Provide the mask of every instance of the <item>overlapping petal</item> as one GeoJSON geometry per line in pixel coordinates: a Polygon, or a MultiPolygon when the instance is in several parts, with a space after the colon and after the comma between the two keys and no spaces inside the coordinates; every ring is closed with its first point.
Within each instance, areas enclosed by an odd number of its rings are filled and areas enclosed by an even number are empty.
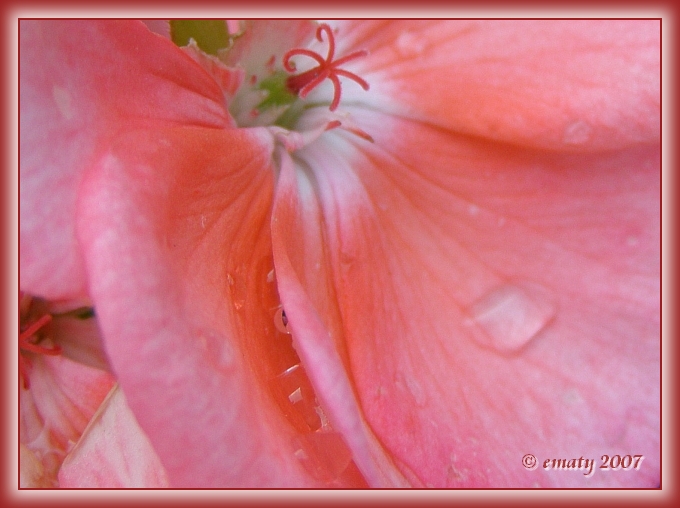
{"type": "Polygon", "coordinates": [[[297,351],[308,370],[317,392],[335,429],[342,433],[352,452],[355,461],[370,485],[374,487],[406,487],[408,483],[400,473],[367,424],[352,385],[351,365],[348,361],[344,332],[332,280],[331,254],[328,249],[322,205],[318,202],[315,174],[296,166],[285,152],[281,157],[281,174],[278,184],[272,222],[272,238],[278,285],[297,351]]]}
{"type": "Polygon", "coordinates": [[[269,224],[274,178],[271,137],[263,130],[222,130],[180,128],[172,130],[141,131],[120,138],[84,185],[78,227],[84,245],[101,327],[108,340],[108,353],[130,407],[165,467],[171,485],[178,487],[312,486],[317,480],[308,476],[295,456],[295,430],[278,411],[267,388],[269,379],[280,373],[258,364],[277,347],[270,341],[275,324],[272,318],[277,300],[275,285],[264,282],[272,268],[269,224]]]}
{"type": "MultiPolygon", "coordinates": [[[[375,146],[326,139],[297,154],[300,171],[295,232],[285,248],[297,274],[341,354],[371,425],[414,484],[444,486],[617,485],[655,486],[658,482],[659,380],[659,154],[658,139],[658,28],[654,25],[562,25],[538,24],[533,30],[559,30],[563,52],[544,42],[527,53],[521,25],[381,22],[343,25],[347,52],[362,46],[372,48],[362,67],[378,80],[367,108],[350,110],[365,131],[378,134],[375,146]],[[518,465],[528,445],[540,456],[566,456],[576,450],[598,457],[642,448],[649,466],[632,480],[600,475],[592,479],[526,471],[518,465]],[[623,151],[580,156],[514,149],[509,145],[451,135],[451,130],[515,144],[573,151],[629,147],[623,151]],[[587,136],[564,131],[566,118],[588,113],[587,136]],[[480,80],[452,81],[450,76],[509,76],[514,80],[480,86],[480,80]],[[549,73],[539,64],[550,56],[561,72],[549,73]],[[547,107],[530,107],[538,89],[547,107]],[[455,67],[456,58],[469,58],[469,66],[455,67]],[[507,36],[515,43],[492,46],[507,36]],[[424,122],[398,120],[394,113],[424,122]],[[308,246],[310,236],[324,248],[308,246]],[[453,50],[467,40],[473,47],[453,50]],[[480,100],[461,103],[476,93],[480,100]],[[616,91],[607,85],[616,78],[616,91]]],[[[313,379],[329,367],[320,362],[308,368],[313,379]]],[[[300,340],[329,341],[323,333],[312,339],[300,333],[300,340]]],[[[282,287],[285,306],[289,296],[282,287]]]]}
{"type": "MultiPolygon", "coordinates": [[[[412,484],[444,487],[591,486],[655,486],[659,479],[659,147],[641,146],[616,154],[568,155],[523,151],[486,142],[453,137],[438,128],[353,109],[356,120],[377,138],[373,146],[351,137],[330,135],[297,154],[300,171],[294,230],[285,243],[296,274],[344,361],[368,422],[412,484]],[[527,471],[520,465],[523,454],[531,452],[539,458],[645,454],[646,466],[633,476],[557,474],[551,471],[527,471]]],[[[328,364],[309,360],[310,377],[323,376],[328,364]]],[[[300,340],[329,341],[324,333],[313,337],[300,333],[300,340]]],[[[291,297],[283,284],[279,289],[285,306],[291,297]]],[[[295,313],[288,318],[295,329],[295,313]]]]}
{"type": "Polygon", "coordinates": [[[345,92],[346,101],[362,101],[370,108],[430,123],[459,133],[528,146],[570,151],[619,148],[638,143],[658,141],[660,120],[660,20],[472,20],[388,21],[344,21],[338,25],[340,52],[369,47],[371,55],[354,63],[354,69],[372,84],[370,99],[349,86],[345,92]]]}
{"type": "Polygon", "coordinates": [[[126,402],[125,397],[121,390],[116,386],[111,391],[91,420],[80,439],[64,461],[59,472],[59,484],[61,488],[168,488],[167,475],[146,436],[139,427],[126,402]]]}
{"type": "Polygon", "coordinates": [[[30,380],[30,389],[21,389],[20,396],[21,487],[58,487],[57,476],[60,465],[77,440],[115,382],[109,373],[80,364],[62,356],[44,356],[36,355],[31,357],[30,380]]]}
{"type": "MultiPolygon", "coordinates": [[[[349,461],[343,442],[372,486],[655,486],[659,480],[659,249],[658,52],[658,26],[646,21],[633,31],[627,23],[385,21],[340,23],[339,53],[368,48],[371,56],[351,63],[371,84],[370,98],[343,88],[343,103],[374,144],[345,132],[328,132],[303,149],[288,155],[265,129],[232,129],[218,85],[183,53],[137,24],[74,24],[73,36],[61,25],[42,38],[40,27],[28,25],[22,45],[22,68],[31,68],[28,88],[22,84],[22,285],[46,296],[83,296],[86,277],[75,247],[74,218],[109,359],[134,414],[161,461],[172,487],[362,485],[360,477],[335,479],[349,461]],[[282,409],[272,385],[298,358],[277,336],[272,318],[282,304],[286,310],[294,344],[334,428],[339,433],[301,432],[304,422],[282,409]],[[645,454],[644,468],[628,475],[557,475],[521,467],[524,453],[548,457],[645,454]],[[342,460],[327,470],[304,462],[319,440],[332,439],[342,460]],[[37,134],[28,129],[45,117],[49,142],[38,150],[37,134]],[[42,51],[54,51],[54,68],[27,65],[31,58],[43,61],[42,51]],[[67,55],[78,55],[77,73],[62,70],[67,55]],[[38,202],[40,188],[54,189],[46,203],[38,202]]],[[[329,447],[320,455],[333,462],[329,447]]]]}
{"type": "Polygon", "coordinates": [[[229,124],[220,89],[214,81],[168,40],[151,33],[140,21],[29,21],[20,21],[20,220],[21,287],[25,291],[50,299],[86,297],[86,280],[81,257],[76,247],[73,225],[77,195],[83,172],[97,160],[100,151],[117,132],[143,125],[176,124],[223,127],[229,124]]]}

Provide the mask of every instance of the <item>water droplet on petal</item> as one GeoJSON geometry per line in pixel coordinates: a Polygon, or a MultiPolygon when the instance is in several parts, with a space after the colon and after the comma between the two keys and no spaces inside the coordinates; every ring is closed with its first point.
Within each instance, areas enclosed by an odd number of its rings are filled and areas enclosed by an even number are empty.
{"type": "Polygon", "coordinates": [[[422,387],[419,382],[412,377],[409,377],[406,379],[407,387],[413,396],[415,401],[417,405],[421,407],[425,405],[426,397],[425,393],[422,387]]]}
{"type": "Polygon", "coordinates": [[[314,409],[319,418],[320,422],[321,422],[321,426],[320,430],[329,430],[331,429],[330,424],[328,418],[323,410],[320,406],[315,406],[314,409]]]}
{"type": "Polygon", "coordinates": [[[446,488],[459,488],[465,484],[469,476],[469,471],[464,467],[457,463],[457,459],[455,453],[450,453],[450,463],[447,469],[446,488]]]}
{"type": "Polygon", "coordinates": [[[279,332],[286,334],[292,334],[288,326],[288,319],[284,310],[281,306],[275,313],[274,318],[274,322],[275,326],[279,332]]]}
{"type": "Polygon", "coordinates": [[[301,431],[318,430],[325,424],[319,414],[318,403],[313,388],[301,364],[296,364],[271,380],[270,385],[274,392],[283,411],[291,424],[301,431]]]}
{"type": "Polygon", "coordinates": [[[567,125],[563,134],[563,143],[571,145],[577,145],[585,143],[590,140],[592,133],[592,129],[591,125],[583,120],[576,120],[567,125]]]}
{"type": "Polygon", "coordinates": [[[404,374],[403,372],[397,373],[396,386],[400,388],[406,388],[411,395],[418,406],[423,407],[426,401],[426,395],[424,390],[421,385],[413,376],[404,374]]]}
{"type": "Polygon", "coordinates": [[[303,399],[301,389],[299,387],[293,391],[288,397],[291,403],[296,404],[294,403],[301,402],[303,399]]]}
{"type": "Polygon", "coordinates": [[[470,307],[469,311],[472,318],[471,323],[476,324],[483,333],[474,333],[474,338],[481,345],[503,353],[516,352],[522,348],[542,331],[551,321],[555,317],[557,310],[556,300],[553,294],[547,289],[539,284],[527,282],[501,285],[485,295],[470,307]]]}

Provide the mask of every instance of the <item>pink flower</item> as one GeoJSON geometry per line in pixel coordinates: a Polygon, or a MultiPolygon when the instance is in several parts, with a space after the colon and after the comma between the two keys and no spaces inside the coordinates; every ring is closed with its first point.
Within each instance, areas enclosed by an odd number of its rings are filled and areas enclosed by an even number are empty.
{"type": "Polygon", "coordinates": [[[21,294],[20,299],[20,329],[19,342],[20,388],[19,392],[20,410],[20,487],[58,487],[58,473],[65,458],[71,451],[115,381],[109,372],[99,344],[96,323],[90,308],[72,303],[49,303],[21,294]]]}
{"type": "Polygon", "coordinates": [[[216,57],[203,54],[194,43],[183,49],[137,22],[21,21],[21,289],[48,299],[90,297],[95,306],[109,361],[137,422],[159,458],[170,485],[177,487],[652,487],[660,483],[659,374],[659,21],[402,21],[338,21],[326,30],[306,21],[243,22],[230,48],[216,57]],[[645,458],[615,475],[598,469],[603,455],[645,458]],[[556,470],[551,459],[594,459],[593,470],[556,470]],[[536,456],[536,468],[521,465],[526,453],[536,456]]]}

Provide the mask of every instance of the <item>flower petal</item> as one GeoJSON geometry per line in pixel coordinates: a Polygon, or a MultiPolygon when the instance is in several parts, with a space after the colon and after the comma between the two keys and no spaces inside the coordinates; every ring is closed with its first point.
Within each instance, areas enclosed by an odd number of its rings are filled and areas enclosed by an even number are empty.
{"type": "MultiPolygon", "coordinates": [[[[305,334],[292,311],[288,320],[304,351],[332,341],[350,376],[366,420],[406,477],[416,486],[456,487],[657,486],[659,481],[659,150],[654,146],[596,155],[568,155],[526,151],[455,137],[434,127],[353,109],[354,119],[375,138],[375,145],[335,130],[296,154],[301,175],[297,176],[301,203],[280,238],[303,291],[280,284],[284,306],[322,317],[325,333],[305,334]],[[586,457],[600,461],[603,454],[644,455],[644,466],[625,475],[592,474],[526,469],[520,464],[525,453],[534,453],[539,460],[586,457]]],[[[323,376],[329,364],[309,354],[304,364],[321,397],[335,397],[323,376]]]]}
{"type": "Polygon", "coordinates": [[[97,369],[105,371],[110,371],[97,321],[93,316],[84,318],[66,314],[68,315],[55,316],[51,324],[52,334],[63,355],[70,359],[97,369]]]}
{"type": "Polygon", "coordinates": [[[45,474],[45,469],[41,461],[38,459],[37,454],[32,451],[24,444],[20,442],[20,454],[19,458],[20,466],[20,475],[19,484],[20,488],[51,488],[55,486],[55,478],[45,474]]]}
{"type": "Polygon", "coordinates": [[[39,486],[57,486],[57,472],[65,456],[73,444],[77,441],[93,415],[114,383],[112,376],[108,373],[79,364],[61,356],[31,355],[30,382],[30,389],[20,389],[20,441],[22,445],[21,472],[30,483],[24,486],[30,486],[36,477],[40,477],[39,486]],[[36,469],[36,460],[42,465],[36,469]]]}
{"type": "Polygon", "coordinates": [[[220,89],[214,81],[168,40],[151,33],[140,21],[40,21],[21,20],[20,25],[20,149],[21,171],[20,205],[21,209],[20,240],[21,284],[23,290],[50,299],[83,297],[85,293],[85,275],[75,241],[73,226],[77,194],[82,174],[98,157],[98,153],[112,135],[121,130],[157,123],[178,123],[221,127],[229,124],[220,89]]]}
{"type": "Polygon", "coordinates": [[[163,464],[172,487],[283,487],[320,485],[303,468],[295,454],[297,432],[276,407],[267,382],[282,371],[265,371],[263,366],[276,349],[274,337],[275,286],[266,282],[267,274],[273,267],[268,223],[272,199],[273,171],[271,165],[272,138],[266,130],[178,128],[164,130],[142,131],[121,137],[84,184],[78,227],[92,279],[92,294],[111,363],[130,407],[163,464]]]}
{"type": "Polygon", "coordinates": [[[102,404],[78,442],[64,461],[59,472],[59,484],[61,488],[168,488],[167,476],[148,439],[139,427],[127,404],[122,392],[116,385],[102,404]]]}
{"type": "Polygon", "coordinates": [[[322,232],[317,226],[323,222],[318,204],[314,199],[313,184],[303,170],[296,171],[289,156],[285,152],[280,154],[281,170],[272,222],[272,238],[279,291],[294,338],[296,349],[307,369],[334,428],[342,433],[353,454],[354,460],[368,482],[373,487],[403,487],[408,485],[384,451],[363,418],[344,363],[342,344],[338,343],[342,337],[342,330],[338,325],[338,309],[333,299],[333,290],[329,284],[322,232]],[[309,299],[311,295],[323,297],[314,303],[309,299]]]}
{"type": "Polygon", "coordinates": [[[459,133],[536,147],[576,151],[618,148],[659,139],[660,113],[660,20],[510,20],[408,21],[340,22],[338,29],[339,54],[359,49],[370,50],[369,56],[352,63],[353,69],[371,84],[371,92],[365,95],[351,86],[344,90],[344,102],[361,101],[373,108],[430,123],[459,133]]]}

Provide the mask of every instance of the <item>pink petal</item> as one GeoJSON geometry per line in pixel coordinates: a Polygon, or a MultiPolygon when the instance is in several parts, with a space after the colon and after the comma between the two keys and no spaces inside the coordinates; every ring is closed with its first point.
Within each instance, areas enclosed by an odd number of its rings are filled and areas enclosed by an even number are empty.
{"type": "Polygon", "coordinates": [[[146,27],[151,31],[168,39],[171,39],[170,32],[170,25],[169,20],[165,19],[146,19],[142,20],[146,27]]]}
{"type": "Polygon", "coordinates": [[[20,21],[20,205],[21,209],[20,238],[21,284],[23,290],[50,299],[80,297],[85,294],[85,274],[75,240],[73,224],[78,190],[83,172],[99,157],[98,153],[118,131],[159,122],[221,127],[229,124],[220,89],[212,79],[168,40],[151,33],[140,21],[20,21]]]}
{"type": "Polygon", "coordinates": [[[20,488],[51,488],[55,486],[55,481],[54,474],[46,474],[45,468],[40,460],[35,453],[22,443],[20,443],[20,450],[19,461],[20,465],[19,478],[19,484],[20,488]]]}
{"type": "Polygon", "coordinates": [[[78,227],[92,279],[92,293],[110,359],[130,407],[165,468],[172,487],[286,487],[319,485],[318,481],[310,477],[296,457],[298,432],[277,408],[268,384],[281,370],[268,367],[267,357],[276,357],[273,315],[278,301],[275,286],[265,280],[273,266],[268,223],[272,197],[271,137],[263,130],[220,130],[193,128],[178,128],[165,130],[140,131],[119,140],[84,184],[78,227]]]}
{"type": "Polygon", "coordinates": [[[313,199],[313,183],[306,178],[304,171],[296,172],[289,155],[282,153],[282,166],[273,215],[272,237],[278,286],[295,341],[295,348],[306,366],[335,429],[342,433],[353,453],[353,458],[370,485],[376,487],[403,487],[409,485],[396,468],[363,418],[348,375],[344,347],[336,302],[332,299],[333,290],[327,277],[328,263],[324,250],[323,232],[317,225],[324,223],[318,203],[313,199]],[[322,298],[313,302],[309,296],[322,298]]]}
{"type": "MultiPolygon", "coordinates": [[[[374,145],[335,130],[296,154],[300,167],[294,183],[284,170],[281,177],[282,193],[274,218],[275,256],[282,300],[302,358],[320,397],[330,401],[344,396],[342,408],[356,420],[353,399],[357,397],[367,423],[412,485],[444,487],[655,487],[659,481],[659,153],[657,145],[595,155],[568,155],[525,151],[453,136],[435,128],[370,112],[351,110],[357,123],[375,138],[374,145]],[[598,470],[589,478],[581,471],[525,470],[521,457],[532,452],[539,460],[586,457],[601,461],[602,455],[645,455],[642,468],[615,475],[598,470]],[[338,363],[347,371],[354,393],[348,393],[346,377],[338,372],[338,363]],[[279,265],[281,259],[291,262],[284,273],[279,265]]],[[[366,465],[356,461],[371,482],[366,465]]]]}
{"type": "Polygon", "coordinates": [[[398,21],[363,21],[340,23],[338,29],[338,55],[358,49],[368,49],[370,56],[351,62],[351,68],[371,84],[368,95],[353,86],[343,89],[344,102],[360,101],[387,112],[426,122],[458,133],[543,148],[576,151],[617,148],[659,139],[660,111],[660,20],[501,20],[421,21],[402,20],[398,21]]]}
{"type": "Polygon", "coordinates": [[[59,483],[61,488],[164,488],[168,486],[166,474],[148,439],[139,427],[125,400],[124,394],[115,386],[74,448],[65,459],[59,472],[59,483]]]}
{"type": "MultiPolygon", "coordinates": [[[[36,460],[40,463],[41,479],[40,486],[56,486],[57,473],[63,459],[72,446],[78,439],[102,401],[114,383],[112,376],[108,373],[79,364],[61,356],[49,356],[31,355],[30,389],[20,391],[20,443],[31,453],[24,453],[23,448],[21,466],[22,475],[27,471],[36,471],[36,460]]],[[[26,474],[35,477],[34,473],[26,474]]]]}
{"type": "Polygon", "coordinates": [[[54,316],[51,325],[52,334],[63,355],[68,358],[85,365],[104,371],[110,371],[100,332],[96,318],[81,319],[73,316],[54,316]]]}

